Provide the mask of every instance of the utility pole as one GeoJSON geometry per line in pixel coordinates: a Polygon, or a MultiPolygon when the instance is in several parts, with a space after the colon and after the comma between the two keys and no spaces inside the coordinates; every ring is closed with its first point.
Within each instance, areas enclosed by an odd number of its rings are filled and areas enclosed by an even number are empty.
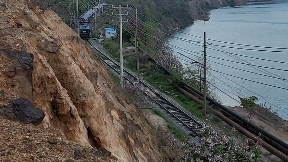
{"type": "Polygon", "coordinates": [[[76,0],[76,27],[77,33],[79,36],[79,13],[78,4],[78,0],[76,0]]]}
{"type": "Polygon", "coordinates": [[[200,63],[199,65],[199,70],[200,78],[199,87],[199,91],[202,92],[202,68],[200,63]]]}
{"type": "Polygon", "coordinates": [[[98,7],[99,11],[99,17],[101,13],[100,7],[101,5],[100,4],[100,0],[98,1],[98,5],[99,9],[98,7]]]}
{"type": "MultiPolygon", "coordinates": [[[[121,5],[118,6],[120,7],[114,7],[112,4],[112,8],[119,8],[119,12],[120,26],[120,84],[122,88],[124,87],[123,84],[123,52],[122,45],[123,47],[122,43],[123,45],[122,30],[122,25],[123,23],[122,16],[127,14],[122,14],[121,8],[122,9],[121,5]]],[[[128,8],[128,4],[127,7],[125,8],[128,8]]]]}
{"type": "Polygon", "coordinates": [[[102,10],[102,14],[104,12],[104,8],[103,4],[105,3],[104,0],[103,0],[101,5],[102,9],[101,7],[102,10]]]}
{"type": "Polygon", "coordinates": [[[139,70],[139,64],[140,66],[139,60],[138,45],[137,39],[138,35],[138,11],[136,7],[136,17],[135,15],[136,19],[135,21],[136,26],[135,37],[135,49],[137,60],[136,62],[137,62],[136,68],[138,72],[139,70]]]}
{"type": "MultiPolygon", "coordinates": [[[[95,9],[94,14],[94,19],[95,17],[94,21],[95,25],[95,29],[96,29],[96,25],[97,15],[97,9],[96,4],[95,2],[94,11],[95,9]]],[[[98,5],[99,7],[99,4],[98,5]]]]}
{"type": "Polygon", "coordinates": [[[207,70],[206,67],[206,32],[204,32],[204,62],[203,66],[204,70],[204,79],[203,77],[204,81],[203,79],[204,83],[204,99],[203,104],[204,110],[204,114],[206,117],[206,106],[207,90],[207,85],[206,70],[207,70]]]}

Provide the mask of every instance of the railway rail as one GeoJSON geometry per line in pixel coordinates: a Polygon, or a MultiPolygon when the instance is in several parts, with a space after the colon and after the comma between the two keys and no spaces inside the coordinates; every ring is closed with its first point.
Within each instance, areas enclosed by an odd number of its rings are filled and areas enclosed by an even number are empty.
{"type": "MultiPolygon", "coordinates": [[[[182,126],[188,134],[189,135],[193,137],[200,136],[206,127],[205,124],[195,118],[185,111],[164,95],[156,90],[151,86],[147,83],[141,80],[135,75],[131,72],[125,69],[123,69],[124,74],[123,78],[127,81],[125,82],[130,82],[130,84],[136,85],[139,90],[140,90],[147,96],[156,104],[163,110],[165,110],[169,115],[170,116],[177,121],[178,121],[178,124],[182,126]]],[[[104,53],[93,46],[89,40],[90,45],[101,54],[99,57],[100,60],[112,69],[115,73],[120,74],[120,65],[112,59],[106,55],[104,53]]]]}
{"type": "MultiPolygon", "coordinates": [[[[284,161],[288,161],[288,144],[267,132],[252,123],[219,103],[211,98],[207,96],[207,100],[211,106],[215,106],[221,109],[219,111],[214,109],[213,111],[223,120],[229,124],[235,126],[237,125],[243,134],[255,141],[257,139],[262,141],[262,146],[275,155],[284,161]],[[258,138],[261,133],[261,139],[258,138]]],[[[201,136],[206,127],[205,124],[189,114],[180,108],[176,105],[164,95],[156,90],[148,84],[141,80],[131,72],[123,68],[124,74],[124,79],[132,84],[138,83],[138,89],[140,90],[157,104],[161,109],[166,111],[171,117],[178,121],[178,124],[185,128],[185,129],[191,137],[201,136]]],[[[118,74],[120,74],[120,65],[101,51],[94,47],[100,54],[100,60],[112,69],[118,74]]],[[[186,92],[190,95],[194,96],[200,100],[202,99],[204,95],[196,89],[185,83],[182,81],[178,87],[186,92]]],[[[149,59],[153,62],[168,75],[172,75],[168,70],[157,63],[157,61],[152,58],[149,59]]],[[[92,46],[94,45],[89,42],[92,46]]]]}
{"type": "MultiPolygon", "coordinates": [[[[230,125],[234,127],[237,126],[239,129],[239,131],[248,137],[254,140],[254,141],[258,140],[262,141],[262,146],[268,150],[270,152],[281,159],[286,162],[287,161],[288,162],[288,144],[264,130],[260,128],[251,122],[242,117],[236,113],[230,110],[218,102],[213,99],[209,97],[207,97],[207,104],[211,105],[211,109],[223,120],[230,125]],[[212,105],[220,109],[220,111],[213,109],[212,105]]],[[[180,90],[185,93],[189,96],[189,95],[200,103],[202,103],[202,100],[204,96],[204,94],[191,86],[183,82],[179,82],[181,83],[178,86],[178,90],[180,90]]],[[[171,75],[171,73],[164,67],[158,64],[156,60],[150,57],[150,60],[156,64],[165,74],[171,75]]]]}

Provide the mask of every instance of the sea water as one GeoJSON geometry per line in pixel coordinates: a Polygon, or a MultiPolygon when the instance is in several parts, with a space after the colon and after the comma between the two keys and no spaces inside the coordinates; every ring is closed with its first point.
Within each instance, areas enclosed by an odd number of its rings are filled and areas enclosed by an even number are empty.
{"type": "Polygon", "coordinates": [[[204,50],[203,43],[203,34],[206,33],[207,66],[209,67],[207,73],[209,83],[208,86],[212,88],[216,94],[217,98],[225,105],[230,106],[236,106],[240,105],[239,97],[245,97],[256,96],[258,99],[257,103],[261,104],[270,109],[284,119],[288,121],[288,23],[288,1],[279,0],[260,3],[250,3],[245,6],[233,7],[228,7],[212,10],[209,21],[197,21],[191,26],[174,34],[168,42],[176,55],[185,67],[195,67],[194,63],[202,59],[204,50]]]}

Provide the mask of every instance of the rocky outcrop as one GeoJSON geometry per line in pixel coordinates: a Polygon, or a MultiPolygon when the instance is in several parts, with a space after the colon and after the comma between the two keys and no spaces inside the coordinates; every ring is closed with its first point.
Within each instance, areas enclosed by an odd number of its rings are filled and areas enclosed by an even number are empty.
{"type": "MultiPolygon", "coordinates": [[[[39,125],[45,128],[54,127],[61,130],[66,139],[77,142],[85,146],[94,147],[108,151],[104,154],[111,152],[111,156],[115,156],[120,161],[160,161],[161,157],[155,145],[154,139],[151,135],[151,128],[142,118],[137,110],[134,106],[127,103],[126,100],[115,86],[109,75],[103,65],[99,63],[90,48],[78,37],[76,33],[65,24],[61,20],[55,13],[49,10],[43,10],[27,0],[5,0],[0,7],[0,53],[0,66],[1,70],[0,75],[0,107],[5,107],[9,106],[11,100],[18,98],[25,98],[34,104],[34,106],[44,111],[45,115],[43,122],[39,125]]],[[[79,156],[76,150],[75,156],[79,156]]]]}
{"type": "Polygon", "coordinates": [[[10,107],[6,108],[0,109],[0,113],[6,116],[12,120],[17,121],[19,121],[28,124],[28,123],[32,123],[36,125],[40,123],[43,119],[45,115],[43,111],[42,110],[35,107],[34,106],[31,102],[23,98],[17,98],[19,99],[12,100],[11,103],[10,107]]]}

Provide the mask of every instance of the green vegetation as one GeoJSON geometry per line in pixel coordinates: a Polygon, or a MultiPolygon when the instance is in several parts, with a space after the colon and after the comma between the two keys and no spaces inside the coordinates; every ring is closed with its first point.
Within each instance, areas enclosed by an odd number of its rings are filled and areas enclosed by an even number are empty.
{"type": "MultiPolygon", "coordinates": [[[[135,9],[137,8],[140,14],[138,16],[141,20],[145,22],[144,27],[146,31],[148,26],[154,28],[158,28],[167,33],[172,33],[176,30],[180,28],[184,28],[193,23],[193,19],[190,14],[189,6],[187,0],[168,1],[166,0],[148,0],[150,1],[144,0],[104,0],[109,5],[106,11],[110,11],[111,5],[117,6],[120,5],[124,6],[128,5],[135,9]],[[163,25],[159,27],[155,20],[163,25]],[[153,21],[150,20],[153,19],[153,21]]],[[[74,0],[43,0],[49,4],[50,8],[56,12],[57,14],[61,16],[62,20],[68,24],[71,24],[70,19],[76,16],[76,5],[74,0]]],[[[99,1],[79,0],[79,6],[78,4],[79,12],[79,16],[98,2],[99,1]]],[[[32,0],[39,2],[43,2],[39,0],[32,0]]],[[[128,12],[133,12],[133,9],[130,11],[128,12]]]]}
{"type": "Polygon", "coordinates": [[[244,98],[239,97],[239,98],[241,102],[241,106],[242,106],[248,110],[249,114],[249,119],[251,119],[252,114],[254,111],[254,109],[256,105],[256,103],[255,103],[258,99],[258,98],[254,96],[250,96],[252,97],[244,98]]]}
{"type": "Polygon", "coordinates": [[[155,114],[159,116],[165,120],[167,122],[168,126],[168,127],[176,137],[183,141],[184,140],[186,139],[185,133],[176,127],[175,127],[173,123],[164,116],[160,111],[156,109],[152,109],[152,110],[154,113],[155,114]]]}
{"type": "Polygon", "coordinates": [[[162,92],[174,99],[174,100],[180,104],[185,108],[192,114],[197,117],[203,119],[204,117],[204,115],[202,111],[202,107],[198,104],[193,101],[188,97],[175,89],[175,88],[167,79],[167,78],[171,77],[166,75],[162,73],[161,73],[155,69],[149,69],[145,71],[143,75],[145,80],[151,84],[153,86],[158,89],[162,92]]]}
{"type": "Polygon", "coordinates": [[[109,52],[110,55],[111,53],[111,57],[115,60],[119,62],[119,50],[120,46],[118,41],[112,40],[105,40],[103,44],[104,48],[109,52]]]}

